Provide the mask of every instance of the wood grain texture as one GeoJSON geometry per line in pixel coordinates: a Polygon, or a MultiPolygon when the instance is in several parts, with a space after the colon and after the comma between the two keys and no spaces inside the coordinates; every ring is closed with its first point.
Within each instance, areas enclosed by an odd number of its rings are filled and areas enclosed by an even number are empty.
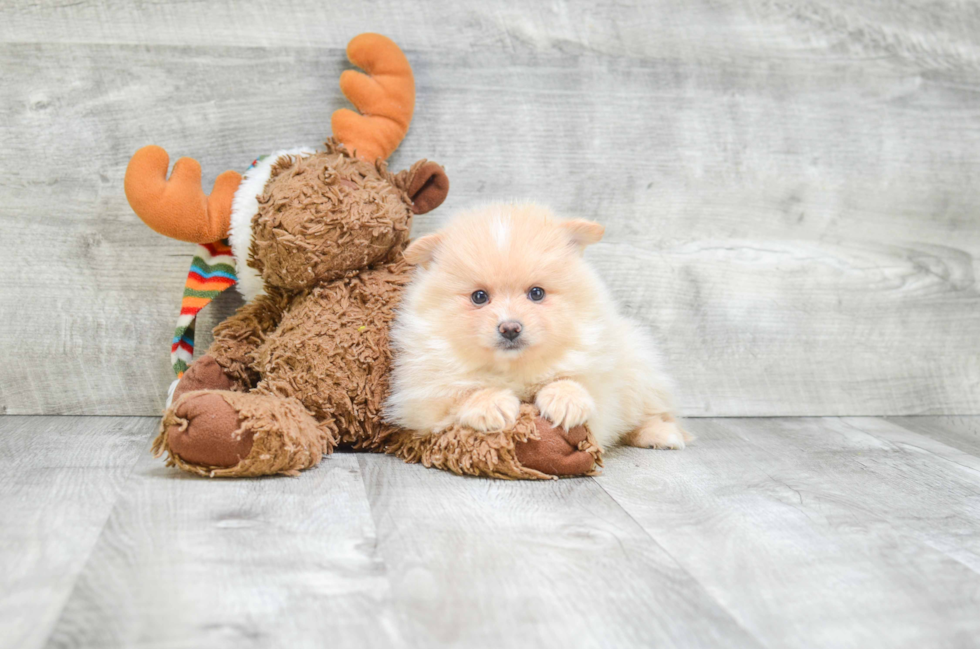
{"type": "Polygon", "coordinates": [[[432,231],[455,210],[492,199],[531,198],[607,224],[607,239],[589,252],[618,299],[661,338],[686,412],[692,415],[887,415],[980,413],[980,326],[975,269],[980,250],[980,102],[980,15],[970,5],[947,0],[914,7],[902,2],[793,1],[708,2],[398,3],[389,0],[359,7],[303,0],[272,8],[235,3],[80,2],[65,6],[16,0],[0,7],[0,116],[0,313],[0,350],[10,362],[0,372],[0,411],[18,413],[156,414],[170,379],[166,353],[191,249],[151,233],[130,212],[121,191],[126,160],[137,147],[152,142],[202,161],[208,186],[223,169],[242,169],[258,153],[324,139],[332,110],[344,104],[336,87],[346,41],[361,30],[386,31],[406,48],[418,76],[418,109],[411,133],[391,164],[399,169],[424,156],[446,164],[454,187],[445,207],[417,220],[416,233],[432,231]]]}
{"type": "Polygon", "coordinates": [[[62,614],[48,640],[47,647],[323,647],[402,647],[392,610],[384,566],[377,552],[375,532],[355,455],[336,454],[297,479],[207,480],[164,468],[159,460],[145,455],[138,464],[76,584],[62,614]]]}
{"type": "Polygon", "coordinates": [[[970,647],[980,631],[976,610],[980,581],[980,453],[961,447],[963,431],[976,431],[980,418],[920,418],[901,424],[878,418],[703,419],[696,422],[699,439],[681,453],[622,448],[611,454],[601,477],[543,483],[512,482],[462,478],[373,454],[337,454],[297,478],[206,480],[165,468],[146,451],[153,418],[0,417],[0,643],[0,648],[75,647],[535,647],[970,647]]]}
{"type": "Polygon", "coordinates": [[[541,647],[760,646],[688,574],[590,479],[535,483],[468,479],[404,464],[389,456],[359,455],[360,462],[395,603],[407,642],[418,647],[541,647]]]}
{"type": "Polygon", "coordinates": [[[980,579],[980,458],[878,418],[701,420],[695,423],[700,439],[684,453],[654,453],[625,448],[611,456],[598,483],[745,627],[773,647],[962,647],[974,643],[980,628],[976,602],[980,579]]]}
{"type": "Polygon", "coordinates": [[[158,422],[150,418],[110,418],[6,417],[0,417],[0,648],[19,649],[41,646],[58,618],[123,487],[139,453],[147,451],[158,422]]]}

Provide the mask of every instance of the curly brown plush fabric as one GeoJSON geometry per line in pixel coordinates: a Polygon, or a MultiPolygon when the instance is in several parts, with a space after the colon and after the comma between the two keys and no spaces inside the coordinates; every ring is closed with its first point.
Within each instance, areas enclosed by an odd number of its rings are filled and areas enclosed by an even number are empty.
{"type": "Polygon", "coordinates": [[[252,393],[239,393],[227,391],[188,392],[167,410],[161,424],[160,432],[153,445],[153,451],[156,457],[168,452],[167,464],[196,474],[213,477],[244,477],[276,474],[297,475],[299,471],[317,465],[324,455],[332,451],[336,442],[332,434],[313,418],[296,399],[271,397],[252,393]],[[205,462],[194,463],[186,460],[174,451],[170,438],[187,433],[194,434],[203,424],[206,429],[207,444],[218,450],[222,432],[229,444],[239,446],[242,438],[251,438],[251,448],[247,456],[233,466],[222,466],[205,462]],[[237,427],[217,431],[209,420],[213,414],[200,410],[189,412],[183,410],[184,403],[202,395],[218,395],[238,413],[237,427]]]}
{"type": "Polygon", "coordinates": [[[407,194],[394,185],[382,159],[373,165],[349,156],[343,148],[331,140],[326,143],[326,151],[302,157],[282,157],[273,168],[272,175],[259,199],[259,212],[254,219],[250,265],[259,270],[267,284],[289,290],[302,290],[344,275],[350,271],[369,267],[381,261],[408,241],[412,203],[407,194]]]}
{"type": "Polygon", "coordinates": [[[511,479],[555,479],[561,476],[593,475],[595,466],[602,466],[600,449],[584,426],[567,436],[538,416],[537,410],[529,404],[523,404],[517,424],[512,430],[490,433],[481,433],[457,425],[439,434],[421,435],[412,431],[398,430],[388,441],[385,450],[409,462],[450,471],[456,474],[511,479]]]}
{"type": "Polygon", "coordinates": [[[400,174],[390,174],[382,160],[373,164],[351,157],[343,146],[329,140],[324,152],[299,157],[285,156],[278,160],[259,200],[258,213],[254,216],[249,264],[261,274],[266,290],[214,330],[214,341],[207,355],[192,365],[177,389],[178,397],[165,415],[154,451],[169,454],[168,463],[184,470],[213,477],[291,474],[314,465],[338,444],[397,455],[407,461],[469,475],[516,479],[550,479],[556,476],[589,474],[600,461],[599,449],[584,429],[565,434],[539,418],[533,406],[525,405],[516,428],[489,434],[458,427],[433,435],[400,430],[382,421],[391,364],[389,329],[413,268],[403,257],[413,215],[441,204],[449,185],[441,166],[422,160],[400,174]]]}
{"type": "Polygon", "coordinates": [[[323,285],[298,298],[279,326],[254,353],[255,364],[263,378],[257,388],[258,393],[297,397],[318,419],[328,421],[336,430],[342,443],[359,448],[377,448],[392,428],[382,422],[382,411],[388,388],[388,375],[391,362],[388,334],[402,290],[409,280],[410,268],[403,260],[389,265],[382,265],[323,285]]]}
{"type": "MultiPolygon", "coordinates": [[[[217,325],[213,331],[214,338],[208,354],[192,364],[178,386],[177,391],[197,365],[207,358],[213,358],[231,379],[237,391],[246,391],[254,387],[260,379],[260,374],[255,367],[254,352],[270,332],[274,331],[295,298],[292,294],[268,287],[265,294],[260,295],[244,305],[231,317],[217,325]]],[[[207,385],[212,389],[219,386],[207,385]]]]}

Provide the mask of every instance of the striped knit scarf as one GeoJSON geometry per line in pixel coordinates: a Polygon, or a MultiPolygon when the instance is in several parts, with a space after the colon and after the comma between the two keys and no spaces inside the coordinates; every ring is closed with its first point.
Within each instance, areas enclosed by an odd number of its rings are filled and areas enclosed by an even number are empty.
{"type": "Polygon", "coordinates": [[[196,315],[220,293],[237,283],[236,263],[227,239],[221,241],[200,245],[191,265],[184,289],[180,314],[178,319],[171,350],[171,363],[177,378],[181,378],[193,358],[196,315]]]}

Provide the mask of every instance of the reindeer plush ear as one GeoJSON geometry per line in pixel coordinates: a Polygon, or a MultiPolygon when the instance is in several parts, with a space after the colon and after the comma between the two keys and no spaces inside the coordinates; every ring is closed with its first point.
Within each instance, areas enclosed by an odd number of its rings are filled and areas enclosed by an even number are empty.
{"type": "Polygon", "coordinates": [[[409,263],[427,268],[433,260],[435,253],[441,242],[441,234],[435,233],[413,240],[403,253],[405,258],[409,263]]]}
{"type": "Polygon", "coordinates": [[[436,208],[443,203],[448,194],[449,188],[449,180],[443,168],[435,162],[423,161],[421,165],[413,166],[414,173],[405,189],[413,203],[412,210],[415,214],[424,214],[436,208]]]}
{"type": "Polygon", "coordinates": [[[410,169],[401,171],[392,178],[395,186],[404,191],[412,202],[412,211],[416,214],[424,214],[438,207],[445,199],[449,190],[449,180],[443,168],[436,163],[424,159],[414,163],[410,169]]]}
{"type": "Polygon", "coordinates": [[[581,251],[587,246],[594,244],[600,241],[604,233],[604,226],[597,223],[581,219],[576,219],[562,222],[561,226],[569,236],[573,244],[581,251]]]}

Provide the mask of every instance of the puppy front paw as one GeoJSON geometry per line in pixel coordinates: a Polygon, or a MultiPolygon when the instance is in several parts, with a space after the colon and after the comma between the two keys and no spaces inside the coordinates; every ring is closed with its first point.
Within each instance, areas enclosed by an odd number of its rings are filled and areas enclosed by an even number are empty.
{"type": "Polygon", "coordinates": [[[583,424],[595,413],[595,403],[592,397],[581,384],[570,380],[559,380],[547,385],[538,392],[535,398],[535,404],[543,417],[557,426],[567,430],[583,424]]]}
{"type": "Polygon", "coordinates": [[[468,397],[458,412],[456,419],[459,424],[473,429],[480,432],[487,432],[505,430],[514,426],[519,415],[520,407],[520,401],[517,396],[508,390],[485,389],[477,392],[468,397]]]}

